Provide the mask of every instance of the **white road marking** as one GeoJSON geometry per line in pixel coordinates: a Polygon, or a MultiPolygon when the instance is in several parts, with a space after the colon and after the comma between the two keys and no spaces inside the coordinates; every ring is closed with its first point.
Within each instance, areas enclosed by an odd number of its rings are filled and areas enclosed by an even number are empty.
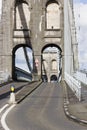
{"type": "Polygon", "coordinates": [[[8,108],[9,104],[5,104],[1,109],[0,107],[0,114],[7,106],[8,108]]]}
{"type": "Polygon", "coordinates": [[[17,104],[14,104],[8,108],[2,116],[1,118],[1,122],[2,126],[4,129],[5,130],[10,130],[7,125],[5,121],[5,119],[7,115],[16,105],[17,104]]]}

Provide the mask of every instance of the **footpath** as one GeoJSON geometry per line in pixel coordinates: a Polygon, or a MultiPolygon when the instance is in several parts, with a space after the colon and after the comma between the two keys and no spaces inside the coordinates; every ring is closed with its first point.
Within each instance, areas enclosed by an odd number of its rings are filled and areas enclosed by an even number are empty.
{"type": "Polygon", "coordinates": [[[40,86],[40,83],[41,85],[42,81],[37,81],[39,82],[34,82],[31,84],[26,85],[25,87],[20,90],[22,91],[19,91],[16,95],[16,102],[17,104],[24,100],[27,96],[40,86]]]}
{"type": "Polygon", "coordinates": [[[76,94],[72,92],[72,91],[66,83],[65,81],[61,81],[63,82],[61,83],[63,87],[64,101],[64,111],[65,113],[68,118],[74,120],[76,122],[84,124],[87,124],[87,86],[83,84],[82,85],[82,94],[81,101],[79,101],[75,95],[76,94]]]}

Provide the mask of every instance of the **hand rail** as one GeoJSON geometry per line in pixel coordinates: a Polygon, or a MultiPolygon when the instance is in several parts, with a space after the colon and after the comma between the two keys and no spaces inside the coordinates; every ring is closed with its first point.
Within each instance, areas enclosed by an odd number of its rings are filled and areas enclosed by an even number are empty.
{"type": "Polygon", "coordinates": [[[80,102],[81,100],[81,82],[76,79],[73,77],[66,73],[65,74],[65,80],[66,82],[75,94],[79,100],[80,102]]]}

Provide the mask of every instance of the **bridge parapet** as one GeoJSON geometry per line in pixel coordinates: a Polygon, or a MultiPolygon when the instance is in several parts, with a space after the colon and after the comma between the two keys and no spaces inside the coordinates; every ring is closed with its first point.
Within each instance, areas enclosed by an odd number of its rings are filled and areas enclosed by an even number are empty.
{"type": "Polygon", "coordinates": [[[87,85],[87,72],[82,70],[83,71],[78,71],[74,74],[75,78],[79,80],[83,83],[87,85]]]}
{"type": "Polygon", "coordinates": [[[2,71],[0,71],[0,84],[8,81],[10,78],[9,74],[2,71]]]}
{"type": "Polygon", "coordinates": [[[81,82],[76,79],[68,74],[66,72],[65,75],[65,80],[67,84],[68,84],[71,89],[75,94],[79,100],[80,102],[81,100],[81,82]]]}

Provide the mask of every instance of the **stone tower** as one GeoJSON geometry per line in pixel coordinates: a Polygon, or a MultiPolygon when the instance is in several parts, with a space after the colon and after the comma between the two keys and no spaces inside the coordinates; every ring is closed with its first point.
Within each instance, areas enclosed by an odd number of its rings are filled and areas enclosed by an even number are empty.
{"type": "Polygon", "coordinates": [[[0,71],[2,71],[9,74],[11,78],[15,79],[15,53],[18,48],[26,46],[32,49],[33,55],[33,72],[32,72],[34,80],[39,79],[40,79],[42,75],[42,59],[44,50],[48,47],[56,47],[59,51],[60,52],[59,54],[61,62],[60,70],[62,66],[62,74],[64,77],[64,63],[65,65],[64,56],[64,0],[10,0],[3,0],[2,7],[2,15],[0,31],[0,71]],[[38,61],[38,66],[36,65],[36,61],[38,61]]]}

